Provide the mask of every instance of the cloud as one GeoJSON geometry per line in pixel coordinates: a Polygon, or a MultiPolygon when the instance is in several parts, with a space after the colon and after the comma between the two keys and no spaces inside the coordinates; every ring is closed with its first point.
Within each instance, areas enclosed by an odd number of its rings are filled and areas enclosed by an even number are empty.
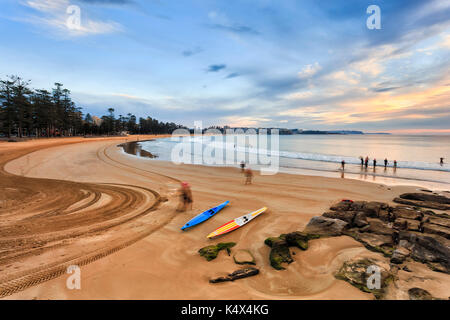
{"type": "Polygon", "coordinates": [[[304,66],[302,70],[298,73],[298,76],[301,78],[308,78],[312,76],[322,69],[318,62],[315,62],[315,63],[311,65],[311,64],[304,66]]]}
{"type": "Polygon", "coordinates": [[[217,64],[213,65],[210,65],[207,70],[207,72],[218,72],[226,68],[226,65],[224,64],[217,64]]]}
{"type": "MultiPolygon", "coordinates": [[[[22,20],[40,27],[49,28],[55,33],[63,38],[84,36],[89,35],[115,33],[123,30],[122,26],[118,23],[113,21],[103,21],[90,19],[85,9],[80,9],[80,24],[74,24],[72,18],[76,16],[79,7],[73,6],[69,0],[28,0],[22,3],[22,4],[33,9],[39,13],[36,15],[32,15],[22,20]]],[[[109,1],[109,3],[113,3],[115,1],[109,1]]],[[[116,1],[115,3],[120,3],[120,1],[116,1]]],[[[84,2],[90,2],[85,0],[84,2]]]]}
{"type": "Polygon", "coordinates": [[[230,73],[230,74],[226,76],[226,80],[227,79],[235,78],[240,76],[240,74],[236,72],[232,73],[230,73]]]}
{"type": "Polygon", "coordinates": [[[209,28],[214,29],[225,31],[238,34],[243,34],[258,35],[261,33],[248,26],[242,25],[238,25],[236,24],[232,25],[216,24],[212,24],[214,25],[209,25],[209,28]]]}
{"type": "Polygon", "coordinates": [[[402,88],[400,87],[380,87],[376,88],[372,88],[371,90],[374,92],[385,92],[392,91],[402,88]]]}
{"type": "Polygon", "coordinates": [[[202,52],[204,50],[198,47],[194,49],[183,50],[182,55],[185,57],[189,57],[197,54],[202,52]]]}
{"type": "Polygon", "coordinates": [[[230,20],[224,13],[221,13],[214,11],[208,13],[209,18],[213,23],[206,26],[209,28],[237,34],[259,35],[261,33],[249,26],[241,24],[235,22],[230,20]]]}
{"type": "Polygon", "coordinates": [[[132,4],[135,2],[132,0],[78,0],[76,1],[88,4],[102,4],[111,5],[109,4],[116,5],[125,5],[132,4]]]}

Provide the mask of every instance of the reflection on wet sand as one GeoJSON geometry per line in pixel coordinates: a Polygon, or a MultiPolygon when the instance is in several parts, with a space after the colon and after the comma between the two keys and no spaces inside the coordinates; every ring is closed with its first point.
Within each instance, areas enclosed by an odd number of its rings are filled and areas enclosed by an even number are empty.
{"type": "MultiPolygon", "coordinates": [[[[140,146],[139,141],[131,141],[133,142],[128,142],[118,145],[120,147],[128,154],[134,155],[146,158],[157,158],[158,156],[147,151],[142,149],[141,144],[140,146]]],[[[155,141],[153,140],[143,140],[146,141],[155,141]]]]}

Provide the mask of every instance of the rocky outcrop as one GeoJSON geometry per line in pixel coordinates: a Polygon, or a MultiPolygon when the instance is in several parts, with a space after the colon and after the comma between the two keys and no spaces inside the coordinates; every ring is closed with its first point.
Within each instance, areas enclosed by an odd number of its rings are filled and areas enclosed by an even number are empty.
{"type": "MultiPolygon", "coordinates": [[[[435,213],[429,210],[401,205],[394,207],[378,202],[352,201],[342,201],[330,207],[330,211],[325,212],[322,216],[312,218],[303,232],[325,236],[335,236],[346,235],[352,237],[361,243],[369,250],[382,253],[385,257],[390,257],[393,264],[401,264],[410,258],[426,264],[435,271],[450,273],[450,215],[443,213],[435,213]]],[[[405,194],[400,197],[407,201],[423,201],[446,205],[450,202],[449,198],[432,194],[405,194]]]]}
{"type": "Polygon", "coordinates": [[[288,234],[283,234],[278,237],[270,237],[265,240],[265,244],[272,248],[271,249],[269,256],[270,263],[272,267],[278,270],[286,269],[281,265],[284,263],[289,264],[293,262],[293,259],[290,252],[289,247],[296,247],[302,250],[308,250],[308,241],[312,239],[316,239],[321,236],[296,231],[288,234]]]}
{"type": "Polygon", "coordinates": [[[410,254],[411,253],[410,250],[407,249],[403,247],[398,247],[400,248],[395,249],[390,260],[391,263],[398,264],[402,264],[410,254]]]}
{"type": "Polygon", "coordinates": [[[435,225],[446,227],[446,228],[450,228],[450,219],[446,218],[442,218],[434,216],[428,216],[424,219],[424,223],[429,223],[435,225]]]}
{"type": "Polygon", "coordinates": [[[281,264],[285,263],[289,264],[293,262],[287,242],[284,239],[272,237],[265,240],[265,244],[271,247],[271,250],[269,256],[269,260],[272,267],[278,270],[286,269],[281,264]]]}
{"type": "Polygon", "coordinates": [[[365,292],[372,293],[378,299],[382,299],[385,293],[385,289],[394,278],[390,272],[378,262],[374,260],[365,258],[361,258],[345,262],[340,269],[335,275],[336,279],[347,281],[352,285],[365,292]],[[379,273],[379,278],[374,274],[379,273]]]}
{"type": "Polygon", "coordinates": [[[424,193],[407,193],[400,195],[400,197],[394,199],[394,202],[409,205],[421,207],[434,209],[441,210],[450,210],[450,198],[444,197],[446,196],[424,193]]]}
{"type": "Polygon", "coordinates": [[[338,236],[342,235],[345,228],[347,227],[348,223],[342,220],[338,219],[329,218],[321,216],[316,216],[311,219],[303,232],[310,234],[314,234],[322,236],[338,236]]]}
{"type": "Polygon", "coordinates": [[[280,235],[280,238],[284,238],[289,246],[293,246],[303,250],[307,250],[308,248],[308,241],[314,239],[316,239],[320,237],[319,235],[310,234],[302,232],[297,231],[292,233],[284,234],[280,235]]]}
{"type": "Polygon", "coordinates": [[[354,232],[349,232],[345,234],[352,237],[356,240],[360,242],[369,250],[382,253],[385,256],[390,257],[394,250],[394,245],[392,236],[367,232],[354,232]]]}
{"type": "MultiPolygon", "coordinates": [[[[318,237],[350,236],[365,246],[369,250],[380,253],[389,258],[389,264],[375,258],[359,258],[345,262],[335,275],[337,279],[345,280],[361,290],[366,292],[373,293],[377,300],[383,298],[389,283],[395,281],[399,270],[414,272],[408,266],[412,260],[423,263],[433,270],[450,274],[450,216],[446,213],[436,213],[430,210],[403,205],[391,206],[382,202],[347,201],[337,203],[321,216],[313,217],[302,232],[294,232],[266,239],[265,243],[272,248],[270,255],[270,264],[276,269],[285,269],[281,264],[293,262],[289,248],[295,246],[303,250],[308,249],[308,242],[313,236],[318,237]],[[378,269],[381,275],[379,287],[369,286],[370,272],[373,268],[378,269]]],[[[432,194],[415,196],[403,195],[405,201],[415,201],[431,203],[435,206],[448,205],[448,198],[432,194]]],[[[430,297],[418,288],[412,288],[409,293],[412,299],[430,297]]]]}
{"type": "Polygon", "coordinates": [[[446,196],[432,194],[416,193],[407,193],[400,195],[400,198],[410,200],[428,202],[433,202],[442,204],[446,204],[450,205],[450,198],[444,197],[446,196]]]}
{"type": "Polygon", "coordinates": [[[240,249],[233,255],[233,259],[236,264],[245,265],[256,265],[255,259],[251,252],[249,250],[241,249],[240,249]]]}
{"type": "Polygon", "coordinates": [[[427,291],[423,289],[419,288],[412,288],[408,290],[408,293],[410,300],[434,300],[435,298],[427,291]]]}
{"type": "Polygon", "coordinates": [[[404,219],[417,220],[421,221],[424,216],[425,212],[419,209],[414,209],[410,207],[404,206],[398,206],[391,209],[394,219],[402,218],[404,219]]]}
{"type": "Polygon", "coordinates": [[[434,234],[441,236],[445,238],[450,239],[450,228],[440,225],[433,224],[429,223],[424,223],[422,227],[422,231],[423,233],[434,234]]]}
{"type": "Polygon", "coordinates": [[[420,221],[408,219],[401,218],[397,218],[394,223],[393,227],[397,230],[404,230],[417,231],[421,231],[422,227],[422,225],[420,221]]]}
{"type": "Polygon", "coordinates": [[[435,271],[439,271],[447,273],[450,273],[450,248],[444,244],[445,240],[441,240],[439,236],[433,236],[411,232],[400,232],[400,245],[411,251],[411,257],[415,260],[426,264],[435,271]]]}
{"type": "Polygon", "coordinates": [[[204,257],[208,261],[215,259],[220,251],[225,249],[227,252],[229,256],[231,252],[231,248],[237,244],[233,242],[228,242],[230,243],[220,243],[216,245],[212,245],[202,248],[198,251],[200,255],[204,257]]]}
{"type": "Polygon", "coordinates": [[[251,268],[241,269],[233,272],[224,277],[214,278],[216,279],[212,279],[208,282],[213,283],[218,283],[230,281],[233,281],[257,275],[259,274],[259,269],[253,267],[249,267],[251,268]]]}

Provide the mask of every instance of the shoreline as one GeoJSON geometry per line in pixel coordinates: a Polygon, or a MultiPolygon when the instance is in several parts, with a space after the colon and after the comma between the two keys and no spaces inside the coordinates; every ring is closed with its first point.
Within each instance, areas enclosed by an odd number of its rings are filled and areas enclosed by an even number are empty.
{"type": "MultiPolygon", "coordinates": [[[[276,271],[269,264],[269,249],[264,243],[265,238],[302,229],[313,216],[321,215],[332,204],[345,198],[393,203],[392,199],[400,194],[418,188],[398,186],[390,188],[381,185],[356,180],[296,175],[280,173],[274,176],[255,176],[254,185],[244,186],[244,180],[239,169],[190,165],[176,165],[162,161],[152,161],[124,154],[118,144],[126,139],[104,139],[87,143],[71,144],[46,143],[42,146],[25,143],[33,152],[25,152],[18,158],[5,164],[5,170],[22,184],[37,179],[52,193],[57,190],[64,195],[64,190],[98,188],[106,183],[103,193],[114,192],[109,186],[122,189],[125,184],[134,186],[131,192],[139,198],[143,198],[143,188],[154,191],[167,200],[160,202],[155,210],[109,229],[75,238],[68,238],[70,246],[65,245],[56,249],[42,247],[43,252],[29,255],[12,262],[10,269],[27,262],[32,266],[57,262],[60,256],[70,254],[73,250],[94,251],[107,245],[124,243],[137,233],[142,235],[141,239],[107,256],[82,266],[82,290],[67,290],[66,274],[5,297],[12,299],[238,299],[373,299],[371,295],[360,291],[343,281],[335,279],[333,275],[345,260],[359,256],[376,256],[380,259],[380,254],[369,252],[359,243],[347,236],[335,238],[311,240],[308,251],[293,249],[296,255],[295,261],[284,271],[276,271]],[[260,275],[230,283],[210,285],[207,279],[233,272],[237,268],[232,258],[221,252],[216,260],[208,262],[196,253],[200,248],[213,244],[230,241],[238,243],[232,250],[251,250],[261,271],[260,275]],[[270,210],[242,228],[215,240],[206,240],[206,235],[220,225],[236,217],[267,205],[270,210]],[[206,222],[186,232],[179,230],[187,220],[224,200],[231,200],[231,205],[206,222]],[[174,212],[178,202],[177,190],[180,181],[190,181],[194,196],[194,210],[181,213],[174,212]]],[[[112,198],[104,197],[102,201],[92,202],[91,198],[73,199],[70,207],[77,215],[87,211],[97,217],[118,195],[112,194],[112,198]]],[[[0,150],[15,149],[16,154],[21,153],[21,145],[11,144],[7,148],[1,143],[0,150]]],[[[25,208],[17,212],[20,217],[36,213],[25,208]]],[[[436,296],[444,296],[439,288],[431,286],[429,290],[436,296]]],[[[145,209],[151,202],[149,198],[136,207],[145,209]]],[[[0,279],[8,272],[0,261],[0,279]]],[[[25,204],[32,200],[30,193],[24,193],[25,204]]],[[[128,206],[121,214],[133,214],[128,206]]],[[[71,225],[63,234],[74,231],[71,225]]],[[[443,279],[431,273],[431,279],[443,279]]],[[[98,225],[94,223],[83,228],[91,228],[98,225]]],[[[12,190],[11,196],[17,198],[12,190]]]]}
{"type": "MultiPolygon", "coordinates": [[[[348,179],[362,181],[389,186],[406,186],[426,188],[439,192],[443,192],[450,193],[450,183],[445,183],[441,181],[426,179],[422,179],[410,177],[399,177],[382,174],[373,173],[372,170],[368,171],[366,170],[359,172],[343,171],[339,169],[334,170],[322,169],[305,168],[286,166],[280,167],[278,173],[283,173],[295,175],[324,177],[340,179],[348,179]],[[371,177],[372,181],[369,180],[371,177]]],[[[158,155],[141,148],[141,150],[145,150],[150,155],[144,155],[143,158],[151,158],[152,160],[172,162],[170,160],[164,159],[159,159],[158,155]]],[[[191,164],[193,165],[211,167],[237,168],[239,164],[231,165],[218,165],[196,164],[191,164]]],[[[139,157],[140,155],[124,151],[129,155],[139,157]]],[[[398,168],[398,170],[404,169],[407,170],[419,170],[421,169],[398,168]]],[[[134,141],[132,143],[138,144],[146,141],[134,141]]],[[[360,166],[350,164],[349,166],[358,167],[360,166]]],[[[254,168],[259,171],[259,167],[254,168]]],[[[428,171],[428,169],[424,169],[423,171],[428,171]]],[[[155,139],[147,141],[154,141],[155,139]]]]}

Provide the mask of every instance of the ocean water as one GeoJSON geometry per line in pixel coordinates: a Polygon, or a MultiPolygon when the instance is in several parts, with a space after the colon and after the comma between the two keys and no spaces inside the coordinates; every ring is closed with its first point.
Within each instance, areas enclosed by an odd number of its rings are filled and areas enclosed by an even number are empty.
{"type": "MultiPolygon", "coordinates": [[[[279,137],[279,143],[271,143],[270,135],[266,141],[258,141],[256,137],[235,136],[221,137],[192,137],[187,149],[193,164],[195,156],[201,155],[205,161],[198,164],[229,166],[238,166],[242,159],[249,163],[252,156],[266,154],[271,150],[273,156],[277,156],[279,160],[279,171],[294,174],[304,174],[356,179],[392,185],[414,185],[442,190],[450,190],[450,136],[375,135],[288,135],[279,137]],[[227,155],[233,154],[235,161],[228,164],[216,163],[211,158],[219,159],[222,152],[224,160],[227,155]],[[368,156],[370,160],[368,169],[361,167],[359,156],[364,157],[368,156]],[[220,152],[210,153],[211,141],[217,141],[214,145],[220,152]],[[346,162],[345,170],[340,169],[342,159],[346,162]],[[388,158],[388,167],[384,167],[384,158],[388,158]],[[393,168],[393,160],[397,160],[397,169],[393,168]],[[373,159],[377,159],[377,167],[373,167],[373,159]],[[440,157],[444,158],[444,165],[440,164],[440,157]]],[[[173,161],[172,150],[179,143],[168,138],[151,141],[140,142],[141,148],[158,156],[157,160],[173,161]]],[[[259,169],[261,165],[251,163],[252,168],[259,169]]]]}

